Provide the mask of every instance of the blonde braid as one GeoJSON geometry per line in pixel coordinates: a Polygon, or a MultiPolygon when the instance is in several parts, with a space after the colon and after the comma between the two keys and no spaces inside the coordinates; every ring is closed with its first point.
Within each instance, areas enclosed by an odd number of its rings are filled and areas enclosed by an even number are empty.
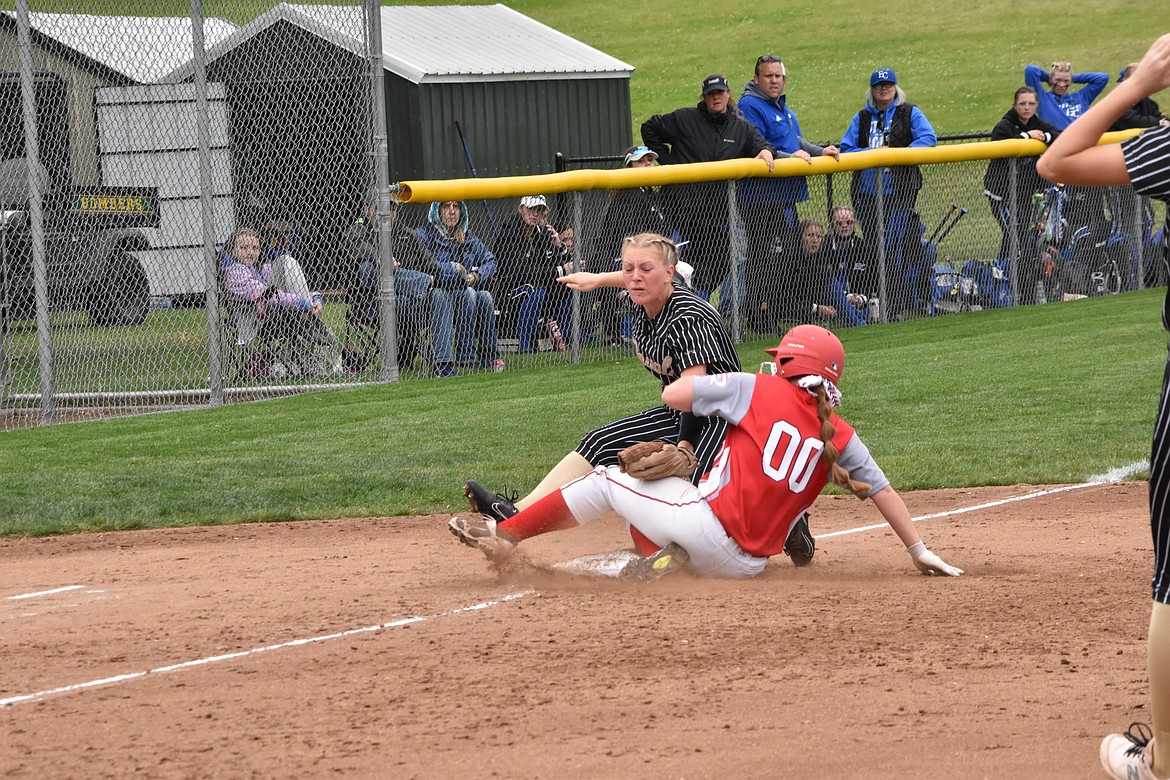
{"type": "Polygon", "coordinates": [[[837,431],[831,421],[832,408],[822,385],[817,385],[815,389],[818,417],[821,422],[821,438],[824,443],[824,447],[821,454],[821,460],[830,467],[830,478],[833,483],[849,490],[859,497],[867,496],[873,485],[852,479],[848,470],[838,464],[839,451],[833,443],[837,431]]]}

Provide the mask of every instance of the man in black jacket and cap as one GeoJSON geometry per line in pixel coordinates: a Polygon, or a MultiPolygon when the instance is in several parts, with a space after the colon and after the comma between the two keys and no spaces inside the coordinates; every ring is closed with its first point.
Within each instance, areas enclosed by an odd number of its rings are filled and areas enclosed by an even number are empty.
{"type": "MultiPolygon", "coordinates": [[[[754,125],[738,116],[725,76],[713,74],[702,80],[701,103],[665,114],[655,115],[642,124],[641,132],[644,143],[657,154],[661,165],[719,161],[754,157],[764,160],[771,171],[776,154],[775,148],[762,138],[754,125]]],[[[675,218],[682,240],[689,242],[681,256],[695,268],[693,283],[696,290],[708,297],[728,275],[729,241],[726,183],[721,182],[669,186],[663,193],[666,208],[675,218]]]]}

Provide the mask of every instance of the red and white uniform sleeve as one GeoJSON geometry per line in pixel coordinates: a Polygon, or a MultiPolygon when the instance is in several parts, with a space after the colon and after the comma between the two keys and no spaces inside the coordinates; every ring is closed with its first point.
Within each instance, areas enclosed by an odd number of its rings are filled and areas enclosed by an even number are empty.
{"type": "Polygon", "coordinates": [[[738,424],[748,411],[755,385],[756,375],[744,373],[732,373],[695,377],[692,396],[693,412],[696,416],[719,416],[733,424],[738,424]]]}
{"type": "MultiPolygon", "coordinates": [[[[767,557],[781,552],[792,522],[814,502],[828,480],[829,470],[819,457],[824,448],[815,397],[783,378],[760,375],[738,374],[701,377],[694,382],[693,403],[695,414],[718,414],[731,422],[723,448],[698,487],[729,536],[751,555],[767,557]]],[[[854,435],[853,428],[833,414],[837,450],[844,450],[854,435]]]]}

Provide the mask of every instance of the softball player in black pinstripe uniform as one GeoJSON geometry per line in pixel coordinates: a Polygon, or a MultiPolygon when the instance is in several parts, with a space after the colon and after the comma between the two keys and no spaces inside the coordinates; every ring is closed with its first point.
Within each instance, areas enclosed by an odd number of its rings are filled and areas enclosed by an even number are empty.
{"type": "MultiPolygon", "coordinates": [[[[733,343],[717,311],[683,284],[675,282],[663,309],[654,317],[647,316],[646,310],[640,306],[635,309],[633,335],[637,357],[664,388],[680,377],[687,368],[705,366],[700,373],[711,374],[740,371],[740,362],[733,343]]],[[[616,421],[589,432],[575,450],[593,467],[600,465],[617,465],[617,454],[632,443],[659,440],[677,444],[682,437],[692,445],[700,465],[695,478],[706,471],[723,441],[727,423],[718,417],[698,418],[662,405],[616,421]]]]}
{"type": "MultiPolygon", "coordinates": [[[[633,330],[636,352],[641,362],[660,381],[663,388],[684,375],[722,374],[741,370],[738,355],[717,311],[677,279],[677,250],[672,240],[650,232],[626,238],[623,244],[622,272],[572,274],[561,279],[571,288],[586,291],[602,286],[625,286],[636,306],[633,330]]],[[[693,477],[696,481],[706,472],[722,444],[728,424],[719,417],[701,418],[662,405],[610,423],[586,434],[575,450],[564,458],[529,495],[515,504],[469,480],[464,489],[473,510],[503,520],[598,466],[617,465],[619,452],[634,443],[658,440],[693,449],[699,464],[693,477]]],[[[811,561],[815,544],[803,519],[793,534],[791,547],[787,551],[799,566],[811,561]]]]}
{"type": "MultiPolygon", "coordinates": [[[[1153,45],[1132,74],[1100,102],[1063,131],[1038,163],[1037,172],[1051,181],[1088,185],[1133,185],[1137,192],[1170,203],[1170,127],[1165,124],[1119,144],[1098,145],[1099,137],[1129,108],[1170,85],[1170,35],[1164,35],[1153,45]]],[[[1149,474],[1150,521],[1155,563],[1152,584],[1152,605],[1148,644],[1152,728],[1136,722],[1123,734],[1110,734],[1102,742],[1098,756],[1107,772],[1119,780],[1153,780],[1170,777],[1170,360],[1167,361],[1153,435],[1149,474]]],[[[1170,273],[1170,244],[1163,230],[1163,262],[1170,273]]],[[[1170,290],[1162,312],[1163,326],[1170,331],[1170,290]]]]}

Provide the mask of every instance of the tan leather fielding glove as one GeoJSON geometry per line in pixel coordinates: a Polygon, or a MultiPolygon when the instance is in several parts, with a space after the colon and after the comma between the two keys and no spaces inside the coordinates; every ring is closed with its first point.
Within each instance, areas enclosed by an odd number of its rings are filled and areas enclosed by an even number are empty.
{"type": "Polygon", "coordinates": [[[659,440],[631,445],[620,452],[618,456],[620,469],[631,476],[643,480],[656,480],[674,476],[689,479],[698,465],[697,458],[689,448],[681,448],[659,440]]]}

